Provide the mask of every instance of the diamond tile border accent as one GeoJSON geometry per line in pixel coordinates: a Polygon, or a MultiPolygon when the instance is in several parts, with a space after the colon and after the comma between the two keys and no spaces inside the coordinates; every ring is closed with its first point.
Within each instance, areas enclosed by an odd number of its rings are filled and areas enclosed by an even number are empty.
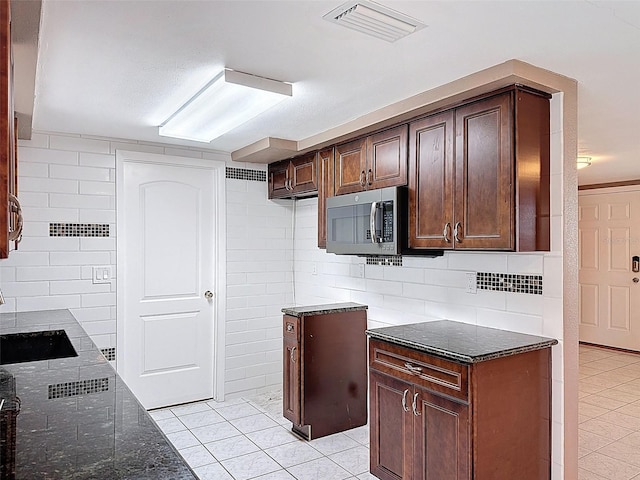
{"type": "Polygon", "coordinates": [[[366,265],[392,266],[402,266],[403,264],[401,255],[380,256],[374,255],[366,256],[366,265]]]}
{"type": "Polygon", "coordinates": [[[542,275],[536,275],[508,274],[497,273],[478,272],[476,278],[476,285],[477,289],[485,290],[527,294],[542,295],[543,284],[542,275]]]}
{"type": "Polygon", "coordinates": [[[49,223],[49,237],[109,237],[109,224],[91,224],[69,223],[49,223]]]}
{"type": "Polygon", "coordinates": [[[248,169],[232,167],[226,167],[226,178],[229,179],[247,180],[254,181],[266,182],[266,171],[248,169]]]}
{"type": "Polygon", "coordinates": [[[105,348],[101,349],[101,352],[105,358],[109,361],[115,361],[116,359],[116,348],[114,347],[108,347],[110,348],[105,348]]]}
{"type": "Polygon", "coordinates": [[[64,398],[95,393],[105,392],[109,390],[109,377],[101,378],[55,384],[48,386],[48,399],[64,398]]]}

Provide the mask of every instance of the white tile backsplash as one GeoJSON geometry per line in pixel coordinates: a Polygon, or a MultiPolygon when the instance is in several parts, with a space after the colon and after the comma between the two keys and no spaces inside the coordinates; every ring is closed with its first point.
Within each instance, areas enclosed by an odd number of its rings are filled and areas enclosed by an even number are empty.
{"type": "Polygon", "coordinates": [[[101,140],[77,137],[75,136],[51,135],[49,143],[51,149],[64,150],[75,152],[83,152],[102,153],[106,154],[110,153],[110,142],[106,140],[101,140]]]}
{"type": "Polygon", "coordinates": [[[51,165],[55,164],[60,165],[78,165],[79,161],[79,152],[54,150],[47,147],[32,148],[31,146],[24,146],[23,141],[19,141],[19,156],[20,168],[24,162],[25,163],[34,162],[43,163],[51,165]]]}

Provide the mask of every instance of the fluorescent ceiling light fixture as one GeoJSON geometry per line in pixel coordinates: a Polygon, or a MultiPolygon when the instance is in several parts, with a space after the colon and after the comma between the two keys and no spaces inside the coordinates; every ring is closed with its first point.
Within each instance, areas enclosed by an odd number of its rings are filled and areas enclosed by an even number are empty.
{"type": "Polygon", "coordinates": [[[169,137],[208,143],[262,113],[292,95],[292,84],[282,82],[228,69],[224,70],[214,78],[164,122],[159,128],[159,135],[169,137]]]}
{"type": "Polygon", "coordinates": [[[581,169],[587,167],[591,165],[591,157],[581,156],[583,157],[577,157],[577,169],[581,169]]]}
{"type": "Polygon", "coordinates": [[[366,0],[360,0],[346,3],[326,14],[323,18],[334,23],[371,35],[389,42],[393,42],[426,26],[422,23],[413,18],[379,4],[366,0]]]}

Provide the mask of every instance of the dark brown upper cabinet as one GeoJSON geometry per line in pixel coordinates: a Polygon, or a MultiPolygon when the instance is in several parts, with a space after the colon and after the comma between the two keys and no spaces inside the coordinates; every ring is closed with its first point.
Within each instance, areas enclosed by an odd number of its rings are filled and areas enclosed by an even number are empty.
{"type": "Polygon", "coordinates": [[[0,226],[0,258],[7,258],[11,249],[16,249],[22,235],[22,214],[19,202],[17,198],[17,122],[14,115],[14,106],[13,71],[11,35],[10,2],[5,0],[0,2],[0,226]]]}
{"type": "Polygon", "coordinates": [[[402,186],[407,184],[407,148],[408,126],[404,124],[372,135],[335,146],[335,194],[339,195],[371,189],[383,188],[393,186],[402,186]]]}
{"type": "Polygon", "coordinates": [[[327,233],[326,216],[326,199],[330,197],[334,196],[334,148],[331,147],[318,152],[318,248],[326,248],[326,237],[327,233]]]}
{"type": "Polygon", "coordinates": [[[507,91],[414,121],[409,128],[409,247],[416,249],[456,249],[522,251],[549,251],[549,99],[547,95],[514,86],[507,91]]]}
{"type": "Polygon", "coordinates": [[[317,160],[315,151],[295,158],[269,164],[268,169],[268,198],[291,198],[296,197],[309,196],[317,193],[318,187],[317,160]]]}

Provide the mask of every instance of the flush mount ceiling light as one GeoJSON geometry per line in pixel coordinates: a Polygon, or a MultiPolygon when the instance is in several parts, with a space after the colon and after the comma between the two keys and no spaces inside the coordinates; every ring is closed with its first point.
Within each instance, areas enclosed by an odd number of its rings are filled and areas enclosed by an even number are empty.
{"type": "Polygon", "coordinates": [[[359,0],[346,3],[326,14],[323,18],[334,23],[371,35],[389,42],[393,42],[426,26],[413,18],[373,2],[365,0],[359,0]]]}
{"type": "Polygon", "coordinates": [[[591,157],[581,156],[582,157],[577,157],[577,169],[581,169],[587,167],[591,165],[591,157]]]}
{"type": "Polygon", "coordinates": [[[159,128],[159,135],[164,136],[207,143],[230,131],[267,110],[283,100],[292,96],[292,84],[282,82],[228,69],[224,69],[188,101],[166,120],[159,128]]]}

